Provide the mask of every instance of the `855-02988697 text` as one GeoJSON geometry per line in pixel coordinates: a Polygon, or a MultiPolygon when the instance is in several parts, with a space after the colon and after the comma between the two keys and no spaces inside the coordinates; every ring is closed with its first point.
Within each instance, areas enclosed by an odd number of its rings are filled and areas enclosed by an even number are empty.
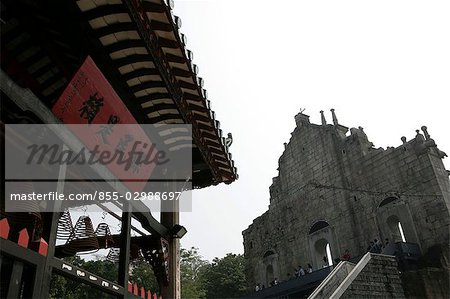
{"type": "Polygon", "coordinates": [[[157,201],[162,200],[178,200],[181,196],[182,192],[178,191],[148,192],[127,192],[123,195],[116,191],[96,191],[93,193],[71,193],[67,195],[57,192],[38,193],[34,192],[30,193],[14,193],[10,194],[10,200],[13,201],[67,201],[93,201],[97,200],[102,201],[111,201],[122,200],[124,199],[129,201],[133,200],[137,201],[144,200],[153,200],[157,201]]]}

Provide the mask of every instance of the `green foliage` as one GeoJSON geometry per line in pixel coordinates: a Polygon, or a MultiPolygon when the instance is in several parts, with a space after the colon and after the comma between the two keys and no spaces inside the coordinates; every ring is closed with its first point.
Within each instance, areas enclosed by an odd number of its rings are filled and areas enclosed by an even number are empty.
{"type": "MultiPolygon", "coordinates": [[[[66,278],[55,273],[52,277],[50,292],[50,298],[65,298],[69,299],[84,298],[96,298],[103,299],[112,298],[112,296],[92,287],[66,278]]],[[[80,267],[89,272],[93,273],[113,282],[117,282],[117,274],[118,270],[116,265],[110,262],[102,260],[83,261],[78,255],[73,257],[65,258],[65,261],[74,265],[80,267]]]]}
{"type": "Polygon", "coordinates": [[[247,293],[245,275],[244,256],[229,253],[223,258],[216,258],[210,263],[202,259],[197,248],[192,247],[190,250],[181,249],[180,267],[181,273],[181,296],[183,299],[200,298],[236,298],[241,297],[247,293]]]}
{"type": "Polygon", "coordinates": [[[229,253],[224,257],[220,259],[216,257],[212,263],[203,268],[201,272],[200,278],[206,291],[206,298],[238,298],[243,296],[248,292],[245,276],[245,264],[243,255],[238,255],[229,253]]]}
{"type": "MultiPolygon", "coordinates": [[[[182,299],[216,298],[238,298],[244,296],[247,292],[244,271],[244,260],[243,256],[229,253],[223,258],[215,258],[212,263],[202,259],[197,248],[193,247],[189,249],[181,249],[180,256],[181,286],[181,295],[182,299]]],[[[101,299],[112,298],[111,296],[87,285],[65,278],[62,276],[53,274],[50,293],[50,298],[64,298],[68,299],[87,298],[97,298],[101,299]]],[[[66,258],[65,261],[111,281],[117,282],[117,265],[104,260],[83,261],[79,256],[66,258]]],[[[145,260],[139,260],[132,263],[130,269],[130,281],[136,282],[140,289],[143,285],[146,290],[159,292],[158,284],[151,267],[145,260]]]]}
{"type": "Polygon", "coordinates": [[[141,259],[132,262],[131,266],[130,277],[130,281],[137,283],[139,287],[144,286],[145,290],[149,290],[153,293],[154,292],[160,292],[158,284],[152,268],[150,264],[143,259],[141,259]]]}
{"type": "MultiPolygon", "coordinates": [[[[50,292],[50,298],[64,298],[68,299],[89,298],[107,299],[115,297],[105,293],[93,287],[72,280],[56,274],[55,273],[52,277],[50,292]]],[[[67,262],[99,276],[113,282],[117,282],[118,270],[117,265],[105,260],[97,260],[85,261],[79,257],[76,256],[63,259],[67,262]]],[[[133,262],[131,269],[130,280],[138,283],[139,288],[143,286],[147,290],[158,291],[158,285],[154,276],[150,265],[144,261],[133,262]]]]}
{"type": "Polygon", "coordinates": [[[192,247],[191,249],[187,250],[182,248],[180,252],[181,291],[181,296],[183,299],[200,298],[205,298],[206,293],[204,287],[199,279],[199,275],[202,270],[209,263],[202,259],[199,253],[197,248],[192,247]]]}

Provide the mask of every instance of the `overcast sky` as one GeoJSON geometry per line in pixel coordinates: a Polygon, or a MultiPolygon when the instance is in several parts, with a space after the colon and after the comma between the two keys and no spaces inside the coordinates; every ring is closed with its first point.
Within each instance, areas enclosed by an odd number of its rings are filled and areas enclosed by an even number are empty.
{"type": "MultiPolygon", "coordinates": [[[[182,247],[200,247],[200,253],[207,259],[224,256],[228,252],[243,253],[242,232],[258,216],[267,210],[269,202],[269,188],[273,177],[277,175],[278,159],[295,126],[294,117],[303,107],[314,123],[320,123],[319,110],[325,110],[329,124],[331,120],[329,109],[335,108],[340,123],[349,127],[362,126],[375,147],[399,146],[403,135],[409,140],[415,136],[415,131],[425,124],[441,150],[450,154],[449,122],[450,74],[450,1],[285,1],[215,0],[203,1],[175,0],[175,14],[181,17],[183,23],[181,31],[187,35],[189,49],[194,52],[194,62],[198,65],[215,112],[225,133],[232,132],[234,140],[231,149],[239,174],[239,180],[230,185],[221,185],[193,192],[193,213],[182,213],[181,220],[188,230],[188,234],[182,239],[182,247]]],[[[448,157],[445,163],[450,170],[448,157]]]]}

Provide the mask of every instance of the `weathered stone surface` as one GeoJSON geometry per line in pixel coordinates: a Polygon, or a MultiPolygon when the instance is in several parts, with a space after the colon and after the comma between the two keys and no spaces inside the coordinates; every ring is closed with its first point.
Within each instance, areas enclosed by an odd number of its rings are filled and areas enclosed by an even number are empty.
{"type": "Polygon", "coordinates": [[[414,271],[410,271],[402,273],[401,277],[406,297],[411,299],[428,298],[448,298],[450,293],[449,284],[449,268],[432,268],[428,267],[426,268],[414,271]]]}
{"type": "Polygon", "coordinates": [[[248,262],[247,273],[252,288],[256,283],[267,284],[274,278],[283,280],[300,265],[305,268],[309,262],[316,270],[324,265],[325,245],[329,243],[333,259],[341,257],[348,248],[352,256],[364,254],[371,240],[388,238],[392,242],[402,240],[398,225],[398,221],[402,225],[406,241],[419,244],[422,253],[426,253],[429,248],[436,245],[447,245],[449,241],[450,210],[450,184],[447,173],[441,159],[442,155],[432,139],[426,138],[419,132],[416,137],[395,148],[384,149],[374,148],[362,128],[353,128],[345,135],[347,128],[341,125],[318,125],[310,123],[307,116],[296,115],[297,126],[279,161],[279,173],[270,187],[270,205],[268,210],[254,221],[243,233],[245,256],[248,262]]]}
{"type": "Polygon", "coordinates": [[[405,297],[397,267],[397,263],[394,257],[379,255],[372,255],[370,260],[364,268],[356,277],[342,295],[341,298],[396,298],[400,299],[405,297]]]}

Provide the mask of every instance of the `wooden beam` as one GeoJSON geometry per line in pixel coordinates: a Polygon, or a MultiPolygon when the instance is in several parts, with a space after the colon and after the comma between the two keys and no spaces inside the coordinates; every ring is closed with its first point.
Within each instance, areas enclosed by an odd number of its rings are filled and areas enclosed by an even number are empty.
{"type": "Polygon", "coordinates": [[[61,72],[57,71],[59,72],[55,72],[52,76],[48,78],[43,82],[41,83],[40,88],[41,92],[50,87],[54,84],[61,80],[62,78],[65,79],[64,75],[61,72]]]}
{"type": "Polygon", "coordinates": [[[193,94],[185,92],[184,94],[183,92],[183,97],[187,100],[195,101],[200,102],[201,102],[202,98],[197,94],[193,94]]]}
{"type": "Polygon", "coordinates": [[[123,79],[127,81],[138,77],[145,76],[158,75],[159,77],[159,73],[156,69],[152,68],[140,68],[142,69],[137,69],[130,72],[122,75],[123,79]]]}
{"type": "Polygon", "coordinates": [[[147,95],[138,97],[137,96],[135,100],[141,104],[152,100],[161,99],[171,99],[173,102],[173,100],[170,94],[168,93],[154,93],[147,95]]]}
{"type": "Polygon", "coordinates": [[[207,138],[212,140],[216,140],[217,138],[217,136],[213,134],[207,132],[203,132],[201,133],[204,138],[207,138]]]}
{"type": "Polygon", "coordinates": [[[158,123],[162,121],[171,120],[180,120],[181,118],[179,114],[164,114],[157,117],[149,117],[154,123],[158,123]]]}
{"type": "Polygon", "coordinates": [[[127,13],[127,10],[125,6],[121,4],[108,4],[110,5],[106,5],[98,6],[90,10],[82,12],[84,16],[87,20],[90,20],[109,15],[127,13]]]}
{"type": "Polygon", "coordinates": [[[193,76],[193,73],[191,71],[178,68],[174,67],[172,70],[175,76],[188,78],[193,76]]]}
{"type": "Polygon", "coordinates": [[[116,66],[117,67],[119,68],[126,65],[134,63],[143,62],[150,61],[148,62],[153,62],[152,57],[147,54],[134,54],[124,57],[125,58],[114,59],[113,62],[116,66]]]}
{"type": "Polygon", "coordinates": [[[179,83],[180,87],[192,90],[197,90],[197,85],[195,84],[190,83],[183,81],[180,80],[179,83]]]}
{"type": "MultiPolygon", "coordinates": [[[[28,89],[21,88],[2,70],[0,70],[0,89],[17,105],[24,111],[30,110],[45,123],[52,124],[59,124],[60,122],[48,108],[28,89]]],[[[166,235],[168,230],[153,217],[145,204],[139,201],[131,201],[131,205],[133,206],[133,213],[145,229],[155,234],[162,236],[166,235]]],[[[114,181],[115,177],[105,166],[96,164],[91,166],[93,170],[99,174],[104,179],[116,190],[123,195],[130,191],[120,182],[114,181]]],[[[69,146],[69,148],[79,151],[83,146],[73,134],[66,128],[62,128],[62,131],[53,131],[57,134],[61,137],[62,141],[69,146]]],[[[53,130],[57,127],[51,125],[49,128],[53,130]]]]}
{"type": "Polygon", "coordinates": [[[11,273],[9,285],[8,287],[7,298],[19,298],[21,286],[22,286],[22,278],[24,266],[23,262],[15,260],[13,263],[12,271],[11,273]]]}
{"type": "Polygon", "coordinates": [[[158,104],[144,108],[143,107],[143,111],[146,115],[147,114],[161,110],[170,109],[179,111],[178,110],[178,106],[174,104],[161,103],[159,104],[158,104]]]}
{"type": "Polygon", "coordinates": [[[158,36],[157,41],[158,45],[163,48],[168,48],[175,49],[179,47],[179,46],[178,42],[170,39],[159,37],[158,36]]]}
{"type": "MultiPolygon", "coordinates": [[[[16,57],[25,51],[30,49],[31,47],[36,46],[31,37],[26,38],[28,39],[23,40],[18,44],[16,44],[10,51],[9,49],[9,53],[12,57],[16,57]]],[[[7,45],[12,41],[5,38],[2,35],[2,41],[3,45],[7,45]]],[[[25,32],[21,31],[20,30],[18,25],[17,30],[20,31],[16,33],[17,35],[13,37],[15,38],[19,35],[23,34],[27,34],[25,32]]],[[[42,50],[41,49],[36,52],[42,52],[42,50]]],[[[2,49],[2,52],[5,48],[6,50],[6,47],[2,49]]]]}
{"type": "Polygon", "coordinates": [[[35,78],[37,78],[54,68],[55,68],[55,64],[54,66],[51,62],[48,62],[48,63],[44,65],[35,71],[35,72],[29,74],[31,75],[35,78]]]}
{"type": "Polygon", "coordinates": [[[106,46],[104,46],[104,50],[108,53],[111,53],[131,48],[138,47],[145,47],[145,45],[143,41],[139,39],[135,39],[137,40],[122,40],[111,44],[106,46]]]}
{"type": "Polygon", "coordinates": [[[184,57],[183,57],[168,53],[167,55],[166,53],[166,58],[168,62],[181,63],[187,63],[187,59],[184,57]]]}
{"type": "Polygon", "coordinates": [[[146,12],[155,12],[160,13],[165,12],[165,9],[164,5],[159,4],[144,0],[144,1],[141,2],[141,4],[143,8],[146,12]]]}
{"type": "Polygon", "coordinates": [[[171,32],[172,31],[172,27],[170,24],[158,21],[152,20],[150,23],[151,28],[154,30],[167,32],[171,32]]]}
{"type": "Polygon", "coordinates": [[[195,113],[193,113],[194,118],[199,121],[201,121],[206,123],[210,123],[211,122],[211,118],[207,117],[206,116],[195,113]]]}
{"type": "MultiPolygon", "coordinates": [[[[180,258],[179,239],[172,236],[168,236],[167,240],[169,244],[169,282],[168,286],[163,286],[161,290],[164,298],[180,299],[180,264],[179,260],[180,258]]],[[[168,227],[172,228],[174,225],[179,224],[179,201],[161,201],[161,210],[170,211],[172,212],[161,212],[161,222],[168,227]]]]}
{"type": "MultiPolygon", "coordinates": [[[[21,1],[8,1],[7,8],[12,10],[14,15],[19,21],[21,25],[26,27],[27,33],[29,33],[34,41],[38,41],[42,51],[51,58],[51,59],[59,68],[62,73],[69,78],[71,77],[72,73],[72,69],[69,67],[71,64],[67,62],[67,58],[63,55],[57,50],[55,50],[54,43],[54,39],[47,33],[41,30],[40,31],[41,27],[37,18],[39,11],[31,11],[29,6],[25,3],[21,1]]],[[[23,60],[23,65],[29,65],[30,58],[24,61],[23,60]]]]}
{"type": "Polygon", "coordinates": [[[149,81],[139,84],[135,85],[129,88],[134,93],[144,90],[154,88],[165,88],[166,86],[164,82],[162,81],[149,81]]]}
{"type": "Polygon", "coordinates": [[[135,24],[131,22],[124,23],[119,23],[109,24],[106,26],[94,29],[94,33],[98,38],[111,34],[119,32],[128,31],[137,31],[136,25],[135,24]]]}
{"type": "MultiPolygon", "coordinates": [[[[15,243],[10,240],[2,239],[0,249],[3,255],[11,256],[16,260],[25,263],[34,265],[36,269],[35,277],[43,277],[44,271],[43,272],[44,266],[45,258],[37,253],[28,249],[29,248],[24,248],[15,243]]],[[[41,298],[40,294],[42,283],[42,279],[35,279],[34,281],[32,294],[33,298],[41,298]]]]}
{"type": "MultiPolygon", "coordinates": [[[[216,131],[215,130],[213,126],[207,125],[202,123],[198,123],[200,124],[197,124],[197,126],[202,132],[202,130],[212,132],[216,131]]],[[[199,133],[202,134],[202,133],[203,132],[199,133]]]]}
{"type": "Polygon", "coordinates": [[[189,109],[195,112],[195,111],[205,113],[209,113],[209,110],[206,108],[205,107],[190,103],[188,103],[188,105],[189,109]]]}
{"type": "MultiPolygon", "coordinates": [[[[54,257],[55,253],[55,249],[57,236],[58,222],[60,217],[60,213],[62,205],[62,201],[55,201],[50,204],[52,204],[53,212],[49,218],[50,220],[50,231],[48,239],[48,249],[43,269],[42,283],[41,294],[40,292],[41,297],[45,297],[49,294],[51,281],[52,277],[52,267],[51,263],[54,257]]],[[[60,194],[64,194],[65,181],[67,169],[67,164],[61,164],[59,167],[58,180],[57,185],[56,192],[60,194]]],[[[63,144],[63,151],[68,150],[67,144],[63,144]]]]}
{"type": "MultiPolygon", "coordinates": [[[[130,251],[131,237],[131,212],[123,212],[122,215],[121,223],[120,248],[119,261],[118,280],[119,284],[125,289],[126,289],[128,285],[129,275],[130,251]]],[[[124,209],[126,209],[128,205],[124,205],[124,209]]]]}
{"type": "Polygon", "coordinates": [[[115,296],[123,297],[126,293],[126,289],[114,282],[105,279],[93,273],[87,271],[81,268],[66,262],[57,258],[52,258],[52,270],[61,275],[77,282],[83,283],[94,287],[102,291],[115,296]]]}

